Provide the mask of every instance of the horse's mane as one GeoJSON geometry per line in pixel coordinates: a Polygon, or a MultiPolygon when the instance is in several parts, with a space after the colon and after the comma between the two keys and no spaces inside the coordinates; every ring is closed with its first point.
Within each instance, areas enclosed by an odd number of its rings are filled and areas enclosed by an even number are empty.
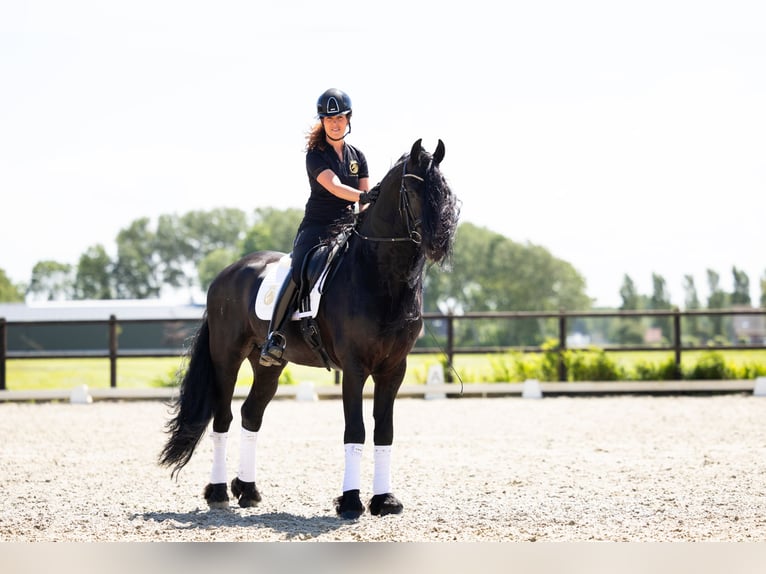
{"type": "Polygon", "coordinates": [[[451,258],[460,212],[460,207],[458,199],[452,192],[445,178],[434,162],[430,161],[425,178],[425,190],[422,216],[423,238],[428,258],[439,264],[447,264],[451,258]]]}

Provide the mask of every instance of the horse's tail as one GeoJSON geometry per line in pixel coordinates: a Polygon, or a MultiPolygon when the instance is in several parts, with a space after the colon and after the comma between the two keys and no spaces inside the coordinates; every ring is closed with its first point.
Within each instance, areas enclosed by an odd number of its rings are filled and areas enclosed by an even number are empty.
{"type": "Polygon", "coordinates": [[[166,431],[170,436],[159,457],[160,466],[173,466],[171,477],[175,476],[190,460],[195,449],[202,437],[215,411],[217,399],[214,381],[214,371],[209,346],[210,335],[207,317],[205,317],[195,336],[188,355],[189,361],[180,386],[180,392],[171,404],[174,416],[166,425],[166,431]]]}

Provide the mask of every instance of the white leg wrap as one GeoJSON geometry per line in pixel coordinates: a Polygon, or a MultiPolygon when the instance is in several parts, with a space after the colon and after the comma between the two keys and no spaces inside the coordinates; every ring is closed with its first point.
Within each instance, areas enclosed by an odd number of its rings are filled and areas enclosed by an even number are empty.
{"type": "Polygon", "coordinates": [[[386,446],[374,446],[374,464],[373,495],[391,493],[391,445],[386,446]]]}
{"type": "Polygon", "coordinates": [[[211,472],[210,483],[214,484],[227,483],[226,464],[226,453],[227,437],[228,433],[223,433],[211,432],[211,437],[213,445],[213,463],[211,472]]]}
{"type": "Polygon", "coordinates": [[[345,452],[345,469],[343,481],[343,492],[350,490],[359,490],[361,479],[361,465],[363,448],[363,444],[352,443],[344,444],[345,452]]]}
{"type": "Polygon", "coordinates": [[[238,478],[244,482],[256,482],[256,445],[258,433],[250,431],[243,428],[241,430],[240,455],[240,464],[238,474],[238,478]]]}

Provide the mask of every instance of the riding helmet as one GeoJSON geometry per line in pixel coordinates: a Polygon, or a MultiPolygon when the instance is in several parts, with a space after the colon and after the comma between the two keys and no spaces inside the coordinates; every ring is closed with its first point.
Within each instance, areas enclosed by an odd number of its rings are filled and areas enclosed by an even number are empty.
{"type": "Polygon", "coordinates": [[[352,111],[352,105],[350,97],[344,92],[336,88],[332,88],[327,90],[321,95],[317,101],[317,115],[321,118],[339,115],[351,115],[352,111]]]}

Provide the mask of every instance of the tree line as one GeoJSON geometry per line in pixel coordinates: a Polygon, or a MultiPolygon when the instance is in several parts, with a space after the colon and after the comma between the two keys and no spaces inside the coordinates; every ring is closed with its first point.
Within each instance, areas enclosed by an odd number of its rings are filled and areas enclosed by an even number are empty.
{"type": "MultiPolygon", "coordinates": [[[[166,290],[197,289],[204,291],[220,270],[246,253],[258,250],[290,251],[296,230],[303,214],[301,209],[259,208],[250,213],[234,208],[219,208],[214,210],[162,215],[154,222],[148,218],[139,218],[116,234],[114,256],[101,244],[94,244],[82,254],[76,264],[47,260],[35,263],[28,283],[14,286],[0,268],[0,301],[115,299],[158,299],[166,290]]],[[[459,225],[452,260],[448,268],[428,267],[424,287],[424,311],[431,312],[532,311],[590,310],[594,302],[587,296],[585,279],[571,264],[553,256],[546,248],[528,243],[518,243],[500,234],[466,222],[459,225]]],[[[510,326],[473,321],[461,328],[460,338],[503,345],[539,344],[546,331],[537,320],[510,326]]],[[[726,292],[721,288],[719,273],[707,269],[708,288],[707,309],[751,305],[749,277],[735,266],[733,292],[726,292]]],[[[639,294],[632,279],[626,274],[620,290],[621,310],[672,309],[664,277],[654,274],[652,294],[639,294]]],[[[644,336],[646,325],[623,323],[610,328],[610,339],[626,343],[644,336]]],[[[691,327],[688,331],[706,340],[724,333],[723,319],[711,319],[691,327]]],[[[688,275],[684,279],[685,309],[703,309],[693,277],[688,275]]],[[[658,318],[652,324],[669,338],[669,322],[658,318]]],[[[766,307],[766,277],[760,279],[761,297],[756,306],[766,307]]]]}

